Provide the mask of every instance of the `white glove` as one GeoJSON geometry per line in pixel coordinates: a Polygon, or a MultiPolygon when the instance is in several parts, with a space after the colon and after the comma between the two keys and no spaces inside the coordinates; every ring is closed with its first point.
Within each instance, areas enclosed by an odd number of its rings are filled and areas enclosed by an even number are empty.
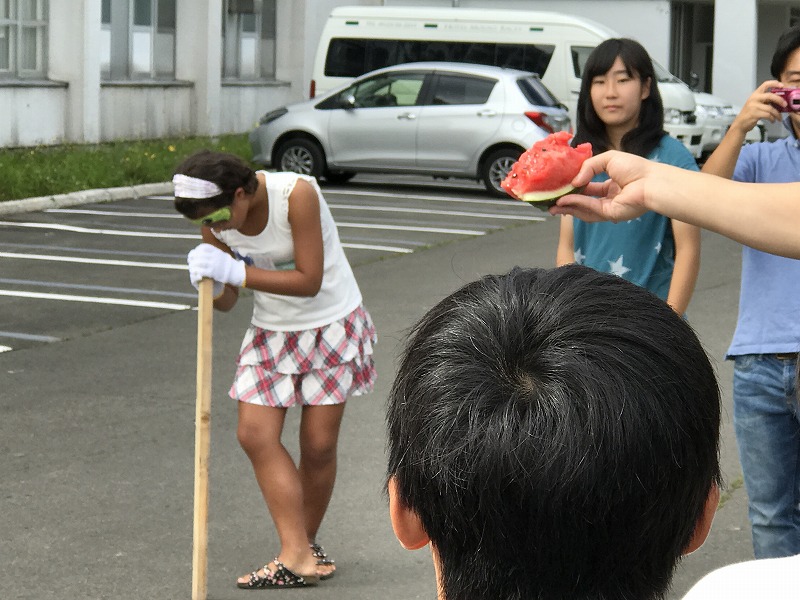
{"type": "Polygon", "coordinates": [[[217,247],[207,243],[202,243],[189,252],[187,261],[189,268],[190,280],[193,286],[198,290],[200,281],[204,278],[210,278],[215,281],[213,293],[215,298],[222,294],[225,283],[240,287],[245,281],[245,263],[237,260],[217,247]]]}

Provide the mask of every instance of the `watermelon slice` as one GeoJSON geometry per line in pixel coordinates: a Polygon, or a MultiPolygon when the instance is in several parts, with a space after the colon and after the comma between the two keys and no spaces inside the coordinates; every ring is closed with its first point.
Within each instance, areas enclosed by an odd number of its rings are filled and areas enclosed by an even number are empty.
{"type": "Polygon", "coordinates": [[[544,210],[555,204],[556,200],[562,196],[576,191],[571,182],[586,159],[592,156],[591,143],[580,144],[575,149],[568,145],[573,136],[568,132],[562,131],[550,135],[534,144],[530,149],[523,153],[500,185],[511,196],[534,205],[544,210]]]}

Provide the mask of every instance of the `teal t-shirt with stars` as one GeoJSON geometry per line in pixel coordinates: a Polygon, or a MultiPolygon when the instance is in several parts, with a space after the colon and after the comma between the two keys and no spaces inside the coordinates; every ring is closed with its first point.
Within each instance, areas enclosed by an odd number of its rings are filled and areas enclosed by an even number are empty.
{"type": "MultiPolygon", "coordinates": [[[[602,272],[615,274],[651,291],[663,299],[667,299],[674,267],[675,245],[670,219],[653,212],[649,211],[637,219],[616,224],[608,222],[589,223],[573,218],[575,262],[602,272]]],[[[647,158],[654,161],[697,171],[696,161],[684,145],[666,134],[647,158]]],[[[604,181],[609,177],[604,173],[595,177],[593,181],[604,181]]]]}

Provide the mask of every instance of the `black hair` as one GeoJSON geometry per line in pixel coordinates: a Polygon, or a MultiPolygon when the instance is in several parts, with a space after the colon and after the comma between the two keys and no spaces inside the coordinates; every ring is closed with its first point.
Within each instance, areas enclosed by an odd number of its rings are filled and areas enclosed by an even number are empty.
{"type": "Polygon", "coordinates": [[[577,107],[577,122],[573,145],[590,142],[595,154],[611,149],[605,125],[595,111],[591,98],[591,84],[595,77],[605,75],[619,56],[629,76],[638,78],[643,82],[650,80],[650,95],[642,101],[639,118],[639,125],[624,135],[621,142],[622,150],[645,157],[655,148],[666,133],[663,128],[664,122],[664,110],[652,61],[645,48],[635,40],[624,38],[613,38],[604,41],[591,52],[584,67],[577,107]]]}
{"type": "Polygon", "coordinates": [[[230,205],[233,201],[236,190],[241,187],[246,193],[251,194],[255,192],[258,186],[258,181],[254,170],[242,159],[234,154],[212,151],[205,149],[192,154],[181,162],[175,170],[175,174],[181,174],[201,179],[215,183],[221,188],[222,194],[206,199],[198,199],[175,197],[174,204],[177,211],[191,219],[197,218],[200,213],[230,205]]]}
{"type": "Polygon", "coordinates": [[[800,45],[800,26],[794,26],[783,33],[778,40],[771,64],[771,73],[774,79],[779,79],[785,69],[786,63],[791,53],[795,51],[800,45]]]}
{"type": "Polygon", "coordinates": [[[676,564],[690,540],[713,484],[720,482],[718,449],[720,417],[719,391],[712,366],[691,327],[657,296],[623,279],[575,264],[551,270],[516,268],[503,276],[487,276],[460,289],[437,304],[417,323],[408,342],[387,403],[388,477],[395,477],[400,501],[417,514],[440,558],[446,600],[599,599],[659,599],[668,588],[676,564]]]}

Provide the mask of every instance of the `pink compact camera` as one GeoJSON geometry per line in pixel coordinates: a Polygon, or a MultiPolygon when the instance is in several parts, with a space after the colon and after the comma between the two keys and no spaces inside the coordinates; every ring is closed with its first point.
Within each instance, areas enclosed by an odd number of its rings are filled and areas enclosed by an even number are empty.
{"type": "Polygon", "coordinates": [[[779,108],[779,112],[800,112],[800,88],[773,88],[769,91],[780,96],[788,103],[786,107],[779,108]]]}

